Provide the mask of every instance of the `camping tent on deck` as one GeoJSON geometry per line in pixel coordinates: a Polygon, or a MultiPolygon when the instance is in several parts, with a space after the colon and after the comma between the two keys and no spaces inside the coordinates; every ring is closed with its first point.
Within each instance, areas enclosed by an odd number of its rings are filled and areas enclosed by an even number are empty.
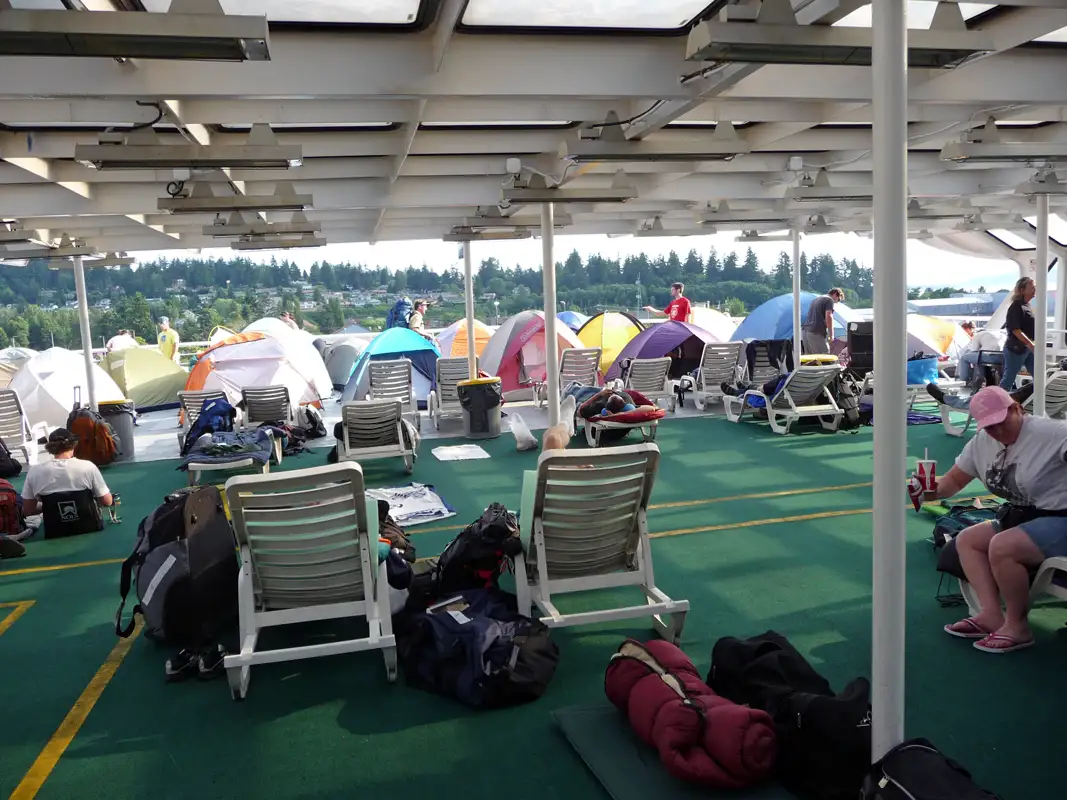
{"type": "Polygon", "coordinates": [[[712,334],[718,341],[727,342],[732,340],[734,332],[739,324],[726,314],[715,309],[698,306],[693,306],[691,312],[691,322],[712,334]]]}
{"type": "Polygon", "coordinates": [[[341,390],[346,386],[356,362],[369,343],[362,339],[353,336],[326,346],[324,354],[324,360],[334,389],[341,390]]]}
{"type": "Polygon", "coordinates": [[[133,401],[138,411],[147,411],[164,408],[174,408],[178,406],[177,393],[185,388],[188,375],[181,367],[166,357],[158,350],[138,347],[109,352],[100,362],[100,367],[107,372],[124,393],[126,398],[133,401]]]}
{"type": "Polygon", "coordinates": [[[7,388],[14,377],[18,372],[38,351],[27,348],[16,347],[0,348],[0,388],[7,388]]]}
{"type": "Polygon", "coordinates": [[[562,322],[573,331],[578,332],[591,318],[584,314],[570,310],[565,310],[557,314],[557,319],[562,322]]]}
{"type": "Polygon", "coordinates": [[[349,334],[370,333],[369,329],[350,319],[347,324],[342,328],[334,332],[336,334],[349,334]]]}
{"type": "Polygon", "coordinates": [[[318,365],[309,363],[303,350],[292,341],[255,332],[239,334],[201,352],[195,367],[190,371],[185,390],[215,389],[224,391],[232,405],[241,401],[241,388],[262,387],[280,385],[288,388],[291,402],[298,404],[318,403],[321,398],[330,396],[332,390],[328,383],[324,393],[318,383],[318,369],[326,370],[319,357],[315,354],[318,365]]]}
{"type": "MultiPolygon", "coordinates": [[[[64,426],[73,407],[77,388],[83,405],[89,403],[85,362],[81,354],[57,347],[48,349],[31,358],[13,378],[9,387],[16,391],[31,425],[43,422],[51,428],[64,426]]],[[[97,402],[120,402],[126,399],[122,391],[112,378],[95,363],[92,367],[97,402]]]]}
{"type": "Polygon", "coordinates": [[[238,334],[237,332],[223,326],[217,326],[212,329],[208,338],[210,345],[215,345],[238,334]]]}
{"type": "MultiPolygon", "coordinates": [[[[733,333],[730,341],[761,340],[793,340],[793,294],[783,294],[765,302],[749,314],[733,333]]],[[[833,311],[835,339],[842,339],[846,336],[847,324],[858,318],[852,309],[842,303],[836,303],[833,311]]],[[[818,296],[810,292],[802,292],[801,297],[801,324],[806,319],[810,305],[818,296]]]]}
{"type": "Polygon", "coordinates": [[[909,358],[921,351],[929,355],[938,354],[956,363],[962,349],[969,341],[967,334],[958,324],[952,321],[919,314],[907,314],[908,354],[909,358]]]}
{"type": "Polygon", "coordinates": [[[673,362],[668,377],[677,378],[698,368],[705,344],[719,341],[708,332],[693,324],[672,320],[645,329],[632,339],[621,351],[606,373],[606,380],[621,378],[621,369],[624,362],[633,358],[659,358],[670,356],[673,362]]]}
{"type": "Polygon", "coordinates": [[[436,366],[439,352],[433,343],[408,328],[393,327],[386,330],[372,340],[363,351],[357,360],[342,394],[341,401],[364,400],[369,390],[369,374],[368,365],[371,360],[389,360],[406,358],[411,361],[412,385],[418,402],[423,406],[434,385],[436,366]]]}
{"type": "MultiPolygon", "coordinates": [[[[523,311],[506,320],[491,337],[481,356],[481,371],[501,378],[503,392],[529,391],[531,381],[546,381],[547,371],[547,354],[545,338],[545,320],[543,311],[523,311]]],[[[556,327],[558,351],[583,347],[580,341],[568,327],[559,323],[556,327]]]]}
{"type": "Polygon", "coordinates": [[[602,374],[610,367],[626,344],[645,328],[635,317],[625,312],[609,311],[599,313],[590,318],[577,332],[577,337],[585,348],[600,348],[602,352],[599,367],[602,374]]]}
{"type": "MultiPolygon", "coordinates": [[[[463,318],[454,323],[439,333],[437,337],[441,357],[466,357],[468,352],[467,319],[463,318]]],[[[474,320],[475,339],[475,352],[477,356],[481,355],[492,335],[492,330],[479,320],[474,320]]]]}
{"type": "Polygon", "coordinates": [[[305,331],[293,329],[279,318],[266,317],[252,323],[244,329],[246,334],[256,332],[281,340],[285,345],[287,354],[300,365],[301,374],[306,377],[321,398],[329,397],[333,390],[332,384],[322,356],[314,344],[315,337],[305,331]]]}

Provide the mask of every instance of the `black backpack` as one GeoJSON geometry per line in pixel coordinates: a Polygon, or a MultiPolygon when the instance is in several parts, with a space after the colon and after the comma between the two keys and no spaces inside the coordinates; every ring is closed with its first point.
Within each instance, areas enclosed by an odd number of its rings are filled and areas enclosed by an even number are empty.
{"type": "Polygon", "coordinates": [[[237,618],[237,580],[240,568],[235,551],[235,540],[224,510],[221,494],[214,485],[180,490],[166,497],[163,503],[140,522],[135,550],[122,564],[120,582],[121,601],[115,618],[116,634],[124,638],[132,635],[136,613],[143,615],[145,636],[152,640],[180,647],[199,648],[209,643],[237,618]],[[122,625],[122,616],[127,595],[135,583],[139,602],[127,627],[122,625]]]}
{"type": "Polygon", "coordinates": [[[861,417],[860,406],[860,390],[853,378],[843,372],[834,382],[831,390],[838,405],[844,413],[840,426],[840,430],[851,430],[861,427],[864,423],[861,417]]]}
{"type": "Polygon", "coordinates": [[[493,503],[483,513],[480,518],[463,530],[443,551],[431,569],[415,576],[409,596],[409,608],[424,608],[447,594],[466,590],[495,588],[503,571],[512,567],[514,557],[522,551],[517,518],[500,503],[493,503]]]}
{"type": "MultiPolygon", "coordinates": [[[[12,456],[11,452],[1,437],[0,440],[0,479],[8,479],[19,476],[22,471],[22,465],[12,456]]],[[[30,446],[36,447],[36,443],[30,446]]]]}
{"type": "Polygon", "coordinates": [[[765,711],[774,719],[778,735],[779,753],[776,769],[777,778],[789,791],[801,798],[824,800],[855,800],[871,762],[869,682],[863,678],[854,679],[837,695],[829,684],[784,637],[772,631],[764,634],[744,640],[727,636],[717,641],[712,652],[712,665],[706,681],[716,693],[736,703],[765,711]]]}
{"type": "Polygon", "coordinates": [[[454,698],[472,708],[500,708],[531,702],[544,694],[558,664],[559,652],[545,625],[518,613],[514,596],[495,590],[471,590],[457,595],[410,617],[398,627],[399,639],[398,653],[409,685],[454,698]]]}
{"type": "Polygon", "coordinates": [[[919,738],[906,741],[891,750],[872,767],[864,782],[860,796],[861,800],[997,800],[997,796],[976,785],[967,770],[943,754],[928,740],[919,738]]]}

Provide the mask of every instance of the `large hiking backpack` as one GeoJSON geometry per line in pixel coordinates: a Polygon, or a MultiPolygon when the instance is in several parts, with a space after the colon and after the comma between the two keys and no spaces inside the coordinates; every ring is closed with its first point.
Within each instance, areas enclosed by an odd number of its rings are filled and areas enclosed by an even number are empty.
{"type": "Polygon", "coordinates": [[[11,483],[5,479],[0,479],[0,535],[12,537],[19,535],[26,529],[17,492],[11,483]]]}
{"type": "Polygon", "coordinates": [[[480,518],[466,528],[446,547],[430,570],[416,575],[411,588],[409,603],[422,608],[450,593],[457,593],[465,590],[495,588],[502,573],[511,567],[514,558],[522,550],[517,519],[503,504],[493,503],[483,513],[480,518]]]}
{"type": "Polygon", "coordinates": [[[119,440],[111,425],[97,412],[90,407],[80,405],[80,387],[76,387],[74,406],[67,420],[66,428],[78,438],[78,443],[75,449],[75,457],[93,462],[98,466],[105,466],[113,462],[119,453],[119,440]]]}
{"type": "Polygon", "coordinates": [[[716,693],[736,703],[767,711],[774,720],[778,734],[779,752],[776,774],[780,782],[797,797],[824,800],[855,800],[871,762],[869,682],[863,678],[853,679],[838,696],[829,684],[784,637],[772,631],[764,634],[744,640],[728,637],[717,640],[712,652],[712,665],[706,681],[716,693]]]}
{"type": "Polygon", "coordinates": [[[6,479],[19,476],[22,471],[22,465],[14,457],[4,441],[0,437],[0,479],[6,479]]]}
{"type": "Polygon", "coordinates": [[[136,613],[142,613],[146,637],[178,647],[203,647],[237,617],[237,578],[240,570],[235,551],[235,541],[224,511],[221,494],[214,485],[181,490],[167,497],[162,504],[140,522],[135,549],[122,565],[120,583],[121,601],[115,618],[116,634],[124,638],[132,634],[136,613]],[[121,625],[127,595],[134,584],[139,601],[128,626],[121,625]]]}
{"type": "Polygon", "coordinates": [[[220,398],[204,400],[200,414],[185,437],[181,454],[183,456],[188,455],[192,447],[201,436],[217,432],[233,431],[237,411],[227,400],[220,398]]]}
{"type": "Polygon", "coordinates": [[[861,390],[851,376],[844,372],[831,384],[831,391],[838,405],[844,413],[839,428],[843,430],[850,430],[858,428],[863,424],[860,411],[860,398],[861,390]]]}
{"type": "Polygon", "coordinates": [[[969,772],[959,764],[943,754],[928,740],[919,738],[906,741],[891,750],[873,766],[862,787],[861,800],[997,800],[996,796],[975,784],[969,772]]]}
{"type": "Polygon", "coordinates": [[[313,406],[309,405],[301,408],[304,417],[306,434],[307,439],[315,439],[325,437],[327,432],[321,411],[313,406]]]}
{"type": "Polygon", "coordinates": [[[414,310],[413,302],[408,297],[404,297],[396,301],[396,302],[387,314],[385,329],[396,327],[406,328],[409,327],[408,321],[414,310]]]}
{"type": "Polygon", "coordinates": [[[517,613],[514,596],[491,590],[474,590],[465,592],[412,617],[400,638],[398,650],[406,678],[410,685],[454,698],[472,708],[499,708],[534,701],[544,693],[555,672],[559,658],[558,646],[550,639],[547,625],[517,613]]]}

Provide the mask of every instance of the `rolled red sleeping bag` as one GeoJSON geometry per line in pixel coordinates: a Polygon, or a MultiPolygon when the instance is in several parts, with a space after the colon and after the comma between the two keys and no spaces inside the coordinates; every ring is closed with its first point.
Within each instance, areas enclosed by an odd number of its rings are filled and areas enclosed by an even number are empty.
{"type": "Polygon", "coordinates": [[[681,779],[715,788],[740,789],[755,785],[771,775],[777,755],[777,738],[772,720],[766,712],[737,705],[717,695],[701,679],[694,665],[680,649],[665,640],[654,640],[644,644],[627,639],[612,658],[605,676],[605,691],[612,703],[626,714],[634,730],[643,741],[658,750],[662,762],[670,773],[681,779]]]}

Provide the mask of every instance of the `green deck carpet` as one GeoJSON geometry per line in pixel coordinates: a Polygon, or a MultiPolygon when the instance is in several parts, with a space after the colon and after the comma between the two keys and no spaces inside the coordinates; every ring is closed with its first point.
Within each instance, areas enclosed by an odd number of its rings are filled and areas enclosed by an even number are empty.
{"type": "MultiPolygon", "coordinates": [[[[550,713],[566,707],[602,703],[604,667],[623,637],[649,638],[651,626],[635,621],[559,631],[562,664],[545,698],[525,707],[494,712],[470,712],[451,701],[386,682],[381,655],[368,653],[256,667],[245,703],[231,702],[225,681],[168,685],[162,679],[167,650],[139,639],[40,792],[39,798],[188,797],[374,797],[417,800],[430,792],[472,800],[490,800],[506,790],[510,800],[606,798],[601,785],[556,729],[550,713]]],[[[662,460],[649,519],[654,541],[657,584],[669,594],[692,602],[682,646],[703,672],[716,638],[775,630],[787,635],[836,686],[871,670],[871,431],[777,437],[763,424],[736,425],[711,417],[666,421],[658,431],[662,460]]],[[[985,786],[1013,799],[1045,797],[1059,781],[1064,738],[1057,695],[1067,654],[1063,606],[1044,604],[1033,613],[1037,647],[995,659],[940,631],[964,611],[938,607],[929,517],[908,512],[908,614],[907,732],[929,738],[965,764],[985,786]]],[[[114,466],[105,473],[110,486],[123,495],[123,524],[78,539],[29,543],[28,557],[0,565],[0,604],[35,599],[34,605],[1,636],[0,796],[14,789],[116,643],[112,619],[118,602],[118,564],[19,574],[24,569],[126,557],[132,548],[138,521],[185,478],[171,462],[114,466]]],[[[369,486],[398,486],[414,480],[432,484],[459,511],[456,518],[414,530],[420,556],[432,555],[492,500],[518,506],[522,470],[533,467],[538,452],[517,453],[510,435],[480,444],[493,455],[487,460],[439,464],[429,451],[442,442],[425,442],[413,476],[406,476],[399,461],[367,464],[369,486]]],[[[909,453],[916,459],[927,449],[944,471],[963,445],[934,425],[909,428],[909,453]]],[[[346,635],[358,626],[340,623],[294,629],[289,635],[304,642],[346,635]]],[[[564,599],[563,610],[593,608],[617,596],[634,603],[634,593],[620,590],[564,599]]],[[[285,469],[323,464],[325,451],[285,460],[285,469]]]]}

